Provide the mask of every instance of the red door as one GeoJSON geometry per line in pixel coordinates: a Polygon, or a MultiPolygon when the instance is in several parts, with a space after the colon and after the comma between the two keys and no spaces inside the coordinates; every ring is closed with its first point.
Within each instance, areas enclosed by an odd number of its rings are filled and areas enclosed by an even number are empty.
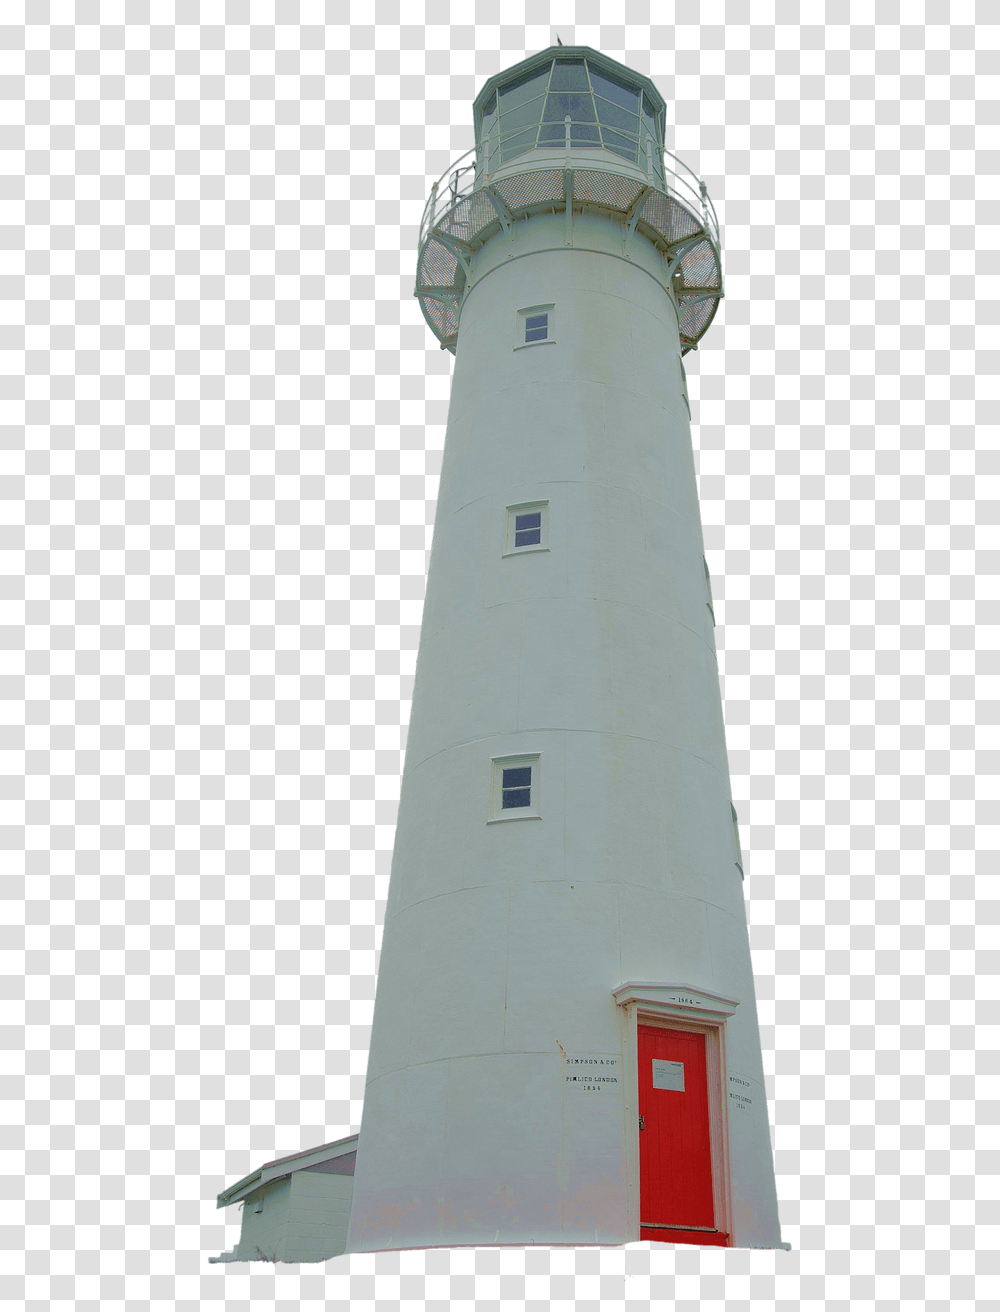
{"type": "Polygon", "coordinates": [[[640,1237],[644,1240],[728,1246],[728,1235],[715,1228],[705,1043],[704,1034],[639,1025],[638,1032],[640,1143],[640,1237]]]}

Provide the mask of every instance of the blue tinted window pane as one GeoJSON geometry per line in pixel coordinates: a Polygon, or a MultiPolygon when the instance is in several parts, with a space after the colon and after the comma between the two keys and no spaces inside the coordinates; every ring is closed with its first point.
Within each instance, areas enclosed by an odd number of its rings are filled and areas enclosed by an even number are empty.
{"type": "Polygon", "coordinates": [[[542,72],[528,75],[500,89],[500,108],[502,115],[518,107],[539,96],[544,92],[548,80],[549,70],[547,66],[542,72]]]}
{"type": "Polygon", "coordinates": [[[637,115],[628,113],[619,107],[598,97],[596,100],[597,114],[601,123],[620,131],[626,132],[634,136],[638,136],[639,130],[639,119],[637,115]]]}
{"type": "Polygon", "coordinates": [[[530,788],[519,789],[503,790],[502,809],[518,808],[530,806],[530,788]]]}
{"type": "Polygon", "coordinates": [[[589,85],[585,68],[582,60],[557,60],[554,66],[549,89],[564,91],[589,91],[589,85]]]}
{"type": "Polygon", "coordinates": [[[530,529],[523,531],[517,531],[515,534],[515,547],[522,547],[536,545],[540,545],[541,537],[540,529],[530,529]]]}
{"type": "Polygon", "coordinates": [[[592,123],[596,122],[593,98],[591,94],[555,94],[550,92],[546,100],[544,119],[547,123],[562,122],[567,115],[575,122],[592,123]]]}
{"type": "Polygon", "coordinates": [[[500,118],[500,128],[503,136],[524,130],[540,122],[543,100],[538,98],[512,112],[502,112],[500,118]]]}
{"type": "Polygon", "coordinates": [[[542,314],[538,315],[531,315],[527,316],[525,321],[527,329],[537,329],[547,325],[547,314],[542,314]]]}
{"type": "Polygon", "coordinates": [[[648,98],[644,96],[642,109],[645,122],[653,138],[658,144],[662,144],[659,128],[659,122],[658,115],[648,98]]]}
{"type": "Polygon", "coordinates": [[[535,512],[515,515],[515,529],[520,530],[525,529],[540,528],[541,522],[541,512],[535,512]]]}
{"type": "Polygon", "coordinates": [[[550,148],[565,146],[565,129],[563,123],[542,124],[539,136],[539,146],[550,148]]]}
{"type": "MultiPolygon", "coordinates": [[[[637,142],[607,128],[602,129],[605,148],[635,163],[637,155],[637,142]]],[[[643,162],[646,157],[643,153],[643,162]]]]}
{"type": "Polygon", "coordinates": [[[503,789],[529,787],[531,782],[531,766],[526,767],[511,767],[503,769],[503,789]]]}
{"type": "Polygon", "coordinates": [[[599,95],[626,109],[637,112],[639,107],[639,97],[638,92],[609,79],[592,68],[591,73],[591,79],[594,91],[599,95]]]}
{"type": "Polygon", "coordinates": [[[534,148],[537,133],[537,129],[533,128],[528,131],[517,134],[513,137],[501,139],[501,152],[502,160],[506,161],[534,148]]]}
{"type": "Polygon", "coordinates": [[[600,147],[601,141],[597,126],[583,125],[574,124],[571,129],[571,146],[593,148],[600,147]]]}
{"type": "Polygon", "coordinates": [[[525,338],[526,343],[547,340],[547,328],[541,328],[526,331],[525,338]]]}

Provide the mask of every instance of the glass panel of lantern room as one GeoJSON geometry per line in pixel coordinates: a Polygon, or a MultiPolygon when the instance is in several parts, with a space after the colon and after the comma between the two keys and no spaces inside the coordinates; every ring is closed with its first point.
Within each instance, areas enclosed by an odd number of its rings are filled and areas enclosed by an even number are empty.
{"type": "Polygon", "coordinates": [[[640,160],[645,161],[647,148],[646,141],[647,135],[652,138],[652,171],[657,180],[663,183],[664,179],[662,155],[662,138],[656,113],[648,98],[643,95],[642,108],[642,142],[640,154],[640,160]]]}
{"type": "Polygon", "coordinates": [[[480,131],[480,145],[477,161],[481,167],[485,166],[487,172],[492,173],[498,162],[498,139],[497,98],[494,93],[483,112],[480,131]]]}
{"type": "Polygon", "coordinates": [[[550,70],[547,66],[543,71],[518,80],[506,87],[501,88],[499,94],[499,134],[502,160],[508,160],[535,147],[538,124],[541,118],[544,101],[544,93],[550,70]]]}
{"type": "Polygon", "coordinates": [[[544,93],[550,69],[546,67],[543,71],[524,76],[499,89],[501,116],[526,104],[544,93]]]}
{"type": "Polygon", "coordinates": [[[637,138],[639,126],[639,119],[637,114],[628,112],[599,96],[596,99],[597,113],[600,123],[637,138]]]}
{"type": "Polygon", "coordinates": [[[630,138],[606,128],[602,128],[603,139],[605,148],[635,163],[637,159],[637,144],[635,138],[630,138]]]}
{"type": "Polygon", "coordinates": [[[639,138],[639,116],[626,111],[619,106],[598,95],[595,99],[597,115],[602,127],[604,147],[636,163],[639,138]]]}
{"type": "Polygon", "coordinates": [[[532,127],[528,130],[509,136],[502,136],[500,145],[501,162],[506,161],[533,149],[536,143],[537,127],[532,127]]]}
{"type": "Polygon", "coordinates": [[[502,134],[504,138],[529,128],[536,128],[541,118],[542,99],[538,97],[510,111],[504,110],[501,115],[502,134]]]}
{"type": "Polygon", "coordinates": [[[605,99],[634,114],[638,113],[639,105],[639,96],[638,91],[611,79],[592,68],[591,73],[591,79],[595,93],[605,99]]]}
{"type": "Polygon", "coordinates": [[[494,93],[485,107],[482,114],[480,133],[480,139],[488,137],[496,122],[497,100],[496,94],[494,93]]]}
{"type": "Polygon", "coordinates": [[[565,91],[590,92],[590,87],[585,66],[583,60],[556,60],[554,66],[550,86],[551,91],[565,91]]]}
{"type": "Polygon", "coordinates": [[[575,146],[597,147],[601,144],[592,94],[588,92],[572,92],[566,93],[550,91],[547,97],[542,132],[545,145],[562,144],[565,140],[564,120],[568,115],[571,120],[571,144],[575,146]]]}

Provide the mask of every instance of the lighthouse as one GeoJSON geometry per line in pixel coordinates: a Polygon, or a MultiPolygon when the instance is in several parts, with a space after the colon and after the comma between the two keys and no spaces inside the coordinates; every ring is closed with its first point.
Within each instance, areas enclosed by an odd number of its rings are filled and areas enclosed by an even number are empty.
{"type": "Polygon", "coordinates": [[[588,47],[554,46],[489,79],[474,102],[475,148],[433,186],[420,229],[416,293],[429,326],[455,363],[354,1174],[347,1251],[470,1245],[615,1245],[635,1241],[782,1248],[735,813],[732,803],[683,361],[709,328],[722,294],[719,228],[703,183],[664,150],[665,103],[649,79],[588,47]]]}

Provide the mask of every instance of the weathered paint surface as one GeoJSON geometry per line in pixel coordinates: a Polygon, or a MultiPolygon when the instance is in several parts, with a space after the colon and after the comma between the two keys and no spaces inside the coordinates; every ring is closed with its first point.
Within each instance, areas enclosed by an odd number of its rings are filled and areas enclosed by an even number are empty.
{"type": "Polygon", "coordinates": [[[245,1199],[243,1205],[240,1241],[236,1252],[238,1260],[285,1260],[285,1243],[288,1227],[288,1207],[291,1190],[291,1176],[263,1186],[245,1199]],[[257,1208],[261,1203],[263,1208],[258,1213],[257,1208]]]}
{"type": "Polygon", "coordinates": [[[351,1176],[302,1169],[283,1179],[267,1184],[246,1198],[243,1208],[240,1240],[233,1260],[242,1261],[321,1262],[345,1252],[353,1183],[351,1176]],[[255,1210],[262,1200],[263,1211],[255,1210]]]}
{"type": "Polygon", "coordinates": [[[624,259],[622,227],[610,217],[575,215],[569,247],[563,215],[538,215],[477,252],[461,322],[408,742],[355,1177],[348,1251],[455,1244],[620,1243],[639,1237],[629,1231],[623,1081],[583,1093],[565,1082],[565,1053],[622,1053],[623,1018],[611,991],[625,980],[681,980],[740,1000],[727,1034],[727,1061],[755,1091],[741,1116],[731,1116],[735,1243],[769,1246],[780,1243],[749,948],[740,878],[735,866],[727,756],[676,316],[665,289],[661,256],[638,236],[624,259]],[[541,819],[487,825],[492,757],[540,752],[541,819]],[[506,507],[533,501],[549,502],[549,551],[504,558],[506,507]],[[518,309],[553,303],[555,343],[514,350],[518,309]]]}

